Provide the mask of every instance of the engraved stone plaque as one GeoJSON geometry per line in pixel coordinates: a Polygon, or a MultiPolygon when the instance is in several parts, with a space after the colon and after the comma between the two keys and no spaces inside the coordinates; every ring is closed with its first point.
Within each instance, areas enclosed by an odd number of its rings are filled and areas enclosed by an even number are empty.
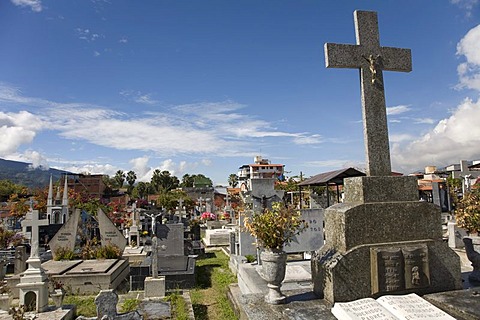
{"type": "Polygon", "coordinates": [[[387,249],[383,248],[371,248],[371,271],[372,293],[400,291],[405,289],[404,263],[402,251],[400,248],[391,248],[387,249]]]}
{"type": "Polygon", "coordinates": [[[421,246],[410,247],[406,247],[402,248],[402,253],[404,258],[405,274],[405,283],[406,289],[411,289],[427,287],[430,285],[429,261],[428,256],[428,247],[425,245],[419,245],[421,246]]]}

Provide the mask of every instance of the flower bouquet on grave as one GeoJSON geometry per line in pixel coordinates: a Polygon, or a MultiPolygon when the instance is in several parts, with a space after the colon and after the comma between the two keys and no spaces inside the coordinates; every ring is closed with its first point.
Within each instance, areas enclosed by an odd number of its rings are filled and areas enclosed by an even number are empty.
{"type": "Polygon", "coordinates": [[[282,281],[285,278],[287,254],[283,249],[285,244],[291,243],[294,237],[304,231],[308,226],[306,222],[302,219],[300,211],[286,205],[280,202],[274,202],[271,209],[265,209],[263,213],[255,213],[250,217],[246,217],[244,223],[245,228],[257,239],[257,243],[263,250],[260,255],[262,264],[261,275],[266,282],[269,290],[265,297],[265,301],[270,304],[280,304],[285,302],[285,298],[280,289],[282,281]]]}
{"type": "Polygon", "coordinates": [[[221,220],[228,220],[229,222],[230,218],[230,214],[227,212],[225,212],[221,214],[220,219],[221,220]]]}
{"type": "Polygon", "coordinates": [[[216,220],[216,215],[213,213],[209,212],[205,212],[201,215],[200,219],[203,221],[211,221],[216,220]]]}

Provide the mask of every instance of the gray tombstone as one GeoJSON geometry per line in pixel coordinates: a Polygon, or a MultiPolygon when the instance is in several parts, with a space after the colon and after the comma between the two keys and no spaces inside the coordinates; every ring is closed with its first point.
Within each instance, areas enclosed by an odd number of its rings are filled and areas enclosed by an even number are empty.
{"type": "Polygon", "coordinates": [[[81,212],[80,209],[75,209],[72,215],[62,227],[58,231],[52,238],[49,243],[50,248],[54,257],[59,249],[62,248],[72,251],[74,250],[75,246],[77,231],[81,212]]]}
{"type": "Polygon", "coordinates": [[[95,299],[95,302],[97,310],[97,319],[120,320],[139,320],[143,319],[141,315],[136,311],[119,314],[117,312],[117,304],[119,299],[117,294],[112,290],[101,290],[95,299]]]}
{"type": "Polygon", "coordinates": [[[184,256],[184,225],[180,223],[176,224],[171,224],[163,224],[157,226],[158,249],[158,253],[160,256],[169,255],[184,256]]]}
{"type": "Polygon", "coordinates": [[[442,240],[441,212],[436,205],[418,201],[417,179],[413,177],[396,177],[391,175],[391,169],[382,70],[411,71],[410,50],[385,47],[380,47],[377,16],[376,12],[354,11],[357,45],[325,44],[327,67],[360,69],[367,172],[367,176],[344,179],[345,202],[327,208],[325,212],[325,245],[312,255],[312,278],[315,293],[330,302],[355,300],[377,294],[394,294],[412,292],[423,294],[457,289],[461,289],[460,258],[442,240]],[[404,282],[395,280],[401,275],[404,282]],[[398,260],[402,265],[394,264],[398,260]],[[411,253],[410,246],[415,248],[411,253]]]}
{"type": "Polygon", "coordinates": [[[97,218],[99,226],[102,246],[109,244],[114,245],[120,249],[120,252],[123,252],[127,244],[127,240],[124,236],[113,223],[99,207],[97,214],[97,218]]]}
{"type": "Polygon", "coordinates": [[[14,271],[14,274],[19,274],[25,271],[27,267],[26,261],[27,259],[26,247],[24,246],[17,246],[15,249],[14,271]]]}
{"type": "Polygon", "coordinates": [[[314,251],[321,247],[324,243],[324,234],[323,230],[324,214],[324,209],[304,209],[300,210],[301,214],[301,219],[307,222],[308,226],[303,232],[295,236],[293,240],[288,245],[284,246],[284,250],[288,253],[292,253],[309,252],[314,251]]]}

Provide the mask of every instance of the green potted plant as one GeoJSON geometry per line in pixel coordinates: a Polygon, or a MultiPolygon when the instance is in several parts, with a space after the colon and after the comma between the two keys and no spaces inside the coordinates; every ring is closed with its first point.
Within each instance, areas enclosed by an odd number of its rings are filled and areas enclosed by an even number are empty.
{"type": "Polygon", "coordinates": [[[260,256],[262,264],[262,276],[268,283],[269,292],[265,297],[266,302],[272,304],[277,304],[284,303],[285,297],[280,290],[281,283],[285,276],[287,255],[283,248],[289,243],[309,225],[302,219],[300,211],[295,209],[291,206],[287,206],[283,203],[279,202],[274,202],[271,209],[266,209],[260,213],[255,213],[250,217],[245,218],[244,226],[257,240],[257,244],[262,250],[260,256]]]}

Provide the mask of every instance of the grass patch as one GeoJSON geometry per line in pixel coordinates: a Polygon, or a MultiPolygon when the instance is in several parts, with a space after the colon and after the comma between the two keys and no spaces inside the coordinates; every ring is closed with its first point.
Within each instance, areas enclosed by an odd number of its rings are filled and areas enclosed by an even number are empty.
{"type": "Polygon", "coordinates": [[[228,266],[229,258],[221,251],[214,251],[208,253],[196,261],[196,281],[197,287],[190,292],[194,312],[196,320],[232,320],[236,319],[235,315],[230,305],[227,294],[229,284],[236,282],[236,277],[230,271],[228,266]]]}
{"type": "Polygon", "coordinates": [[[137,310],[139,303],[140,305],[140,300],[132,298],[127,298],[129,299],[125,299],[121,305],[120,310],[121,313],[124,313],[133,311],[137,310]]]}
{"type": "Polygon", "coordinates": [[[76,308],[77,316],[93,317],[97,317],[96,310],[96,306],[94,301],[95,297],[93,296],[85,296],[67,295],[64,299],[64,304],[69,304],[76,305],[76,308]]]}
{"type": "Polygon", "coordinates": [[[179,293],[175,292],[167,296],[165,300],[170,301],[171,305],[172,315],[172,319],[179,320],[187,320],[189,319],[189,315],[186,302],[183,297],[179,293]]]}

